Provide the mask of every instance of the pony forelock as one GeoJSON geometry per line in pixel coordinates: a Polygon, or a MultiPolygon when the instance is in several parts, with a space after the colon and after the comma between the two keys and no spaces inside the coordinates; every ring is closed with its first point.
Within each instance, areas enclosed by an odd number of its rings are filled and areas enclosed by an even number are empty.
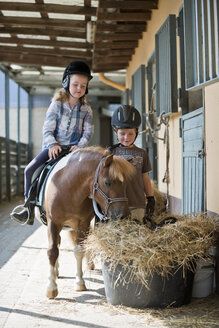
{"type": "Polygon", "coordinates": [[[113,160],[110,166],[109,173],[111,178],[114,179],[118,179],[122,182],[125,180],[129,180],[135,173],[136,171],[134,166],[126,160],[118,156],[114,155],[113,158],[113,160]]]}

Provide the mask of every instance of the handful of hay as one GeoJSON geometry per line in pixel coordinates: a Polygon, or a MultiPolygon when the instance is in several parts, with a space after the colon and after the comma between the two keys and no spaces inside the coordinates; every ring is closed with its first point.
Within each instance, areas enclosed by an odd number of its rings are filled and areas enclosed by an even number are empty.
{"type": "Polygon", "coordinates": [[[168,224],[153,231],[144,225],[140,225],[131,220],[114,221],[106,223],[100,223],[88,237],[85,243],[85,248],[91,256],[92,261],[98,256],[103,262],[107,261],[110,265],[110,269],[114,270],[120,263],[129,274],[132,280],[139,282],[147,288],[147,281],[146,277],[151,276],[156,272],[162,276],[166,276],[181,267],[184,269],[194,270],[194,265],[197,260],[201,259],[205,259],[209,257],[209,248],[215,244],[215,237],[216,225],[215,221],[211,218],[200,214],[196,217],[182,216],[176,216],[177,222],[173,224],[168,224]]]}

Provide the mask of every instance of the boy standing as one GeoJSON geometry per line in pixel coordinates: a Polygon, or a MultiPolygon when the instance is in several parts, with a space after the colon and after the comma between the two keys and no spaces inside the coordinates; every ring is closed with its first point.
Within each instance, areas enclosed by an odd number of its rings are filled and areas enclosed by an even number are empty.
{"type": "Polygon", "coordinates": [[[154,214],[155,202],[150,179],[148,173],[151,169],[150,161],[146,150],[133,145],[138,135],[138,129],[141,123],[141,117],[137,109],[129,105],[124,105],[118,107],[113,114],[111,123],[115,133],[116,133],[119,143],[109,148],[111,153],[121,157],[127,160],[135,166],[136,170],[136,175],[127,185],[127,195],[131,212],[133,217],[141,218],[145,215],[150,217],[154,214]],[[147,204],[145,209],[146,200],[145,195],[147,199],[147,204]]]}

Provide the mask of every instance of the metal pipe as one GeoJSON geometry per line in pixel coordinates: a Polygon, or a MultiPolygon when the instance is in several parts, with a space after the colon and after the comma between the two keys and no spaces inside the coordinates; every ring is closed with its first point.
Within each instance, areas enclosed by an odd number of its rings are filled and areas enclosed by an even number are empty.
{"type": "Polygon", "coordinates": [[[125,86],[118,83],[110,80],[105,77],[104,74],[105,73],[99,73],[99,77],[102,82],[110,86],[112,86],[112,87],[124,92],[126,89],[126,87],[125,86]]]}

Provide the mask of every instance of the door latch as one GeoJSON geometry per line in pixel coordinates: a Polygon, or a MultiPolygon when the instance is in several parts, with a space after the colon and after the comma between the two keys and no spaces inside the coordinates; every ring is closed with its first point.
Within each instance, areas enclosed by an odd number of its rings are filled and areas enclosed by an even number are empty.
{"type": "Polygon", "coordinates": [[[205,156],[205,151],[202,149],[197,152],[197,157],[201,159],[202,158],[205,156]]]}

